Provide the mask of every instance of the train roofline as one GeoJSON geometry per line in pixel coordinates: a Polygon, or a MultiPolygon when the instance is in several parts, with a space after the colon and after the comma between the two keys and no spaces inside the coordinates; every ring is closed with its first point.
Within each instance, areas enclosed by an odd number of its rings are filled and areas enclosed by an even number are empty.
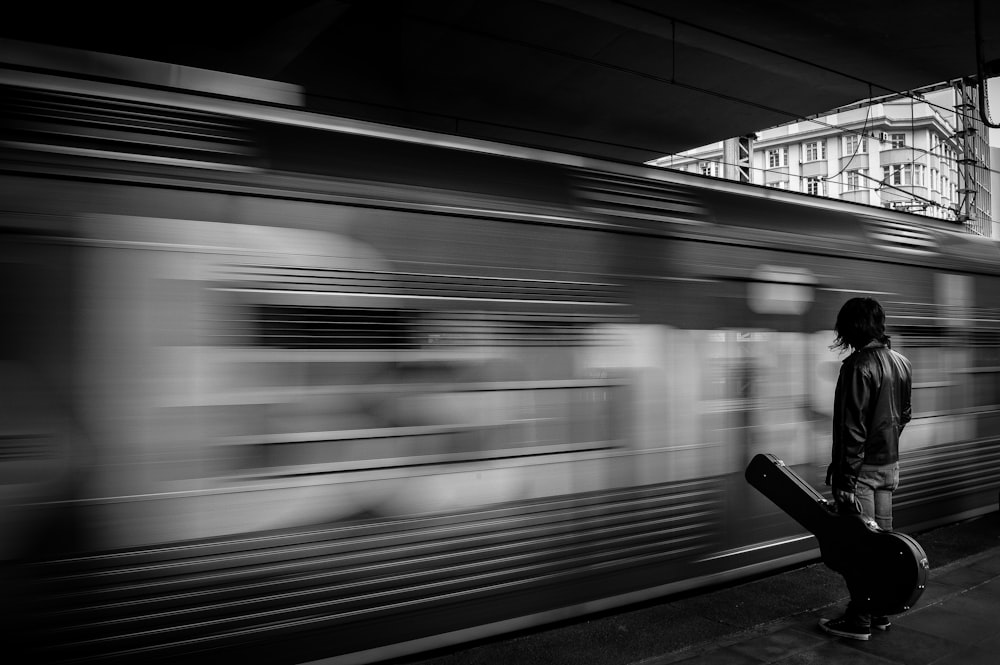
{"type": "Polygon", "coordinates": [[[0,62],[3,66],[58,73],[90,79],[118,80],[139,84],[201,92],[288,106],[303,106],[305,92],[301,86],[278,81],[221,72],[200,68],[112,54],[74,49],[0,38],[0,62]]]}
{"type": "Polygon", "coordinates": [[[963,227],[924,216],[858,203],[826,198],[639,164],[634,164],[552,150],[330,115],[304,108],[305,91],[299,86],[282,82],[153,61],[0,38],[0,85],[87,95],[101,95],[145,103],[171,106],[254,121],[369,137],[550,164],[560,166],[636,177],[699,190],[727,193],[906,224],[960,236],[963,241],[997,242],[967,233],[963,227]]]}

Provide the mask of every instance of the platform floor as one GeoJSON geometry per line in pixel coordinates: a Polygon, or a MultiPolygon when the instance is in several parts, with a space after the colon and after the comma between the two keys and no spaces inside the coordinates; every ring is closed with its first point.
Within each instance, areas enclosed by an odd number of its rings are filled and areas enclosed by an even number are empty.
{"type": "Polygon", "coordinates": [[[928,587],[914,608],[892,618],[893,626],[886,632],[876,631],[868,642],[829,636],[818,628],[818,619],[839,617],[848,598],[842,578],[819,562],[729,587],[629,608],[613,613],[442,652],[392,661],[393,665],[497,665],[503,663],[565,665],[664,665],[678,663],[704,665],[757,665],[761,663],[873,665],[995,665],[1000,662],[1000,513],[994,512],[982,517],[916,535],[931,564],[928,587]]]}

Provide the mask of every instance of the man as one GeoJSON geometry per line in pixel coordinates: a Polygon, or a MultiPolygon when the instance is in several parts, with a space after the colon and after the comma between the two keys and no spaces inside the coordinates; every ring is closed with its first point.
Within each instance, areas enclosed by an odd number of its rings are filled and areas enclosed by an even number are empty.
{"type": "MultiPolygon", "coordinates": [[[[880,304],[872,298],[852,298],[845,303],[836,318],[834,348],[853,351],[842,363],[836,388],[834,405],[832,459],[825,482],[830,485],[839,513],[860,513],[875,520],[881,529],[892,529],[892,494],[899,482],[898,445],[901,432],[911,418],[911,365],[905,357],[891,349],[889,337],[885,333],[885,314],[880,304]]],[[[844,575],[852,598],[843,616],[834,620],[820,619],[821,630],[834,635],[861,640],[869,639],[872,628],[887,631],[891,624],[887,616],[870,616],[867,582],[855,576],[844,575]]]]}

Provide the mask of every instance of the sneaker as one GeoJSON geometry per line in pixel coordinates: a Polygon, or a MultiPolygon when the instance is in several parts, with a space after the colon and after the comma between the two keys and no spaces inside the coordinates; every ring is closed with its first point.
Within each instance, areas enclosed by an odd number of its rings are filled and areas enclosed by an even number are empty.
{"type": "Polygon", "coordinates": [[[892,624],[888,616],[873,616],[871,620],[871,628],[875,630],[885,631],[889,630],[892,624]]]}
{"type": "Polygon", "coordinates": [[[845,615],[837,619],[819,619],[819,627],[825,632],[836,636],[859,640],[869,640],[871,633],[871,628],[857,623],[845,615]]]}

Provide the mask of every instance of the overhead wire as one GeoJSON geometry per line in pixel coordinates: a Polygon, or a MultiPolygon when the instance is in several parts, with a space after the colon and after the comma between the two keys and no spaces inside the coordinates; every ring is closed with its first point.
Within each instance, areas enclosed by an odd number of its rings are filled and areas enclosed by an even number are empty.
{"type": "MultiPolygon", "coordinates": [[[[882,142],[879,137],[867,131],[867,127],[871,117],[869,105],[866,109],[866,116],[865,123],[860,132],[843,128],[841,126],[816,120],[810,120],[809,122],[837,129],[840,135],[856,135],[859,139],[848,163],[832,176],[822,176],[822,180],[833,182],[843,186],[843,182],[836,180],[847,168],[861,149],[862,142],[871,139],[882,142]]],[[[886,188],[900,192],[925,204],[925,207],[932,207],[955,213],[957,208],[927,198],[889,182],[888,178],[878,179],[858,170],[859,176],[878,184],[878,187],[857,187],[864,190],[876,191],[886,188]]],[[[919,151],[926,154],[934,155],[934,151],[916,147],[911,143],[903,143],[898,147],[904,149],[909,148],[911,154],[910,167],[917,165],[915,153],[919,151]]],[[[687,161],[699,161],[696,155],[673,154],[666,157],[678,157],[687,161]]],[[[701,161],[712,161],[724,166],[736,166],[736,164],[724,160],[706,159],[701,161]]],[[[911,137],[915,127],[914,122],[913,105],[911,100],[911,137]]],[[[750,166],[751,171],[762,172],[767,172],[771,169],[750,166]]],[[[807,176],[795,175],[799,179],[805,179],[807,176]]],[[[914,177],[915,170],[911,170],[911,178],[914,177]]],[[[1000,173],[992,169],[988,171],[1000,173]]]]}
{"type": "Polygon", "coordinates": [[[721,38],[745,45],[761,51],[776,55],[789,60],[795,61],[844,78],[868,85],[870,89],[874,87],[896,94],[902,94],[893,87],[885,86],[821,64],[738,37],[665,14],[661,12],[623,0],[617,0],[616,4],[622,5],[639,12],[649,14],[670,21],[675,24],[681,24],[721,38]]]}
{"type": "MultiPolygon", "coordinates": [[[[858,170],[858,176],[872,182],[877,183],[877,186],[856,187],[858,190],[877,191],[884,189],[897,191],[923,203],[925,207],[931,207],[953,213],[957,212],[955,208],[916,194],[910,190],[892,183],[886,178],[880,179],[858,170]]],[[[699,160],[695,157],[690,155],[677,155],[686,161],[705,162],[714,162],[723,166],[735,166],[736,164],[723,160],[709,159],[699,160]]],[[[833,179],[839,176],[843,171],[843,169],[833,176],[820,178],[824,180],[831,181],[843,186],[845,183],[833,179]]],[[[772,169],[750,166],[750,171],[766,173],[772,169]]],[[[800,180],[805,180],[809,177],[796,174],[790,176],[800,180]]],[[[929,150],[924,152],[932,154],[929,150]]],[[[918,151],[923,149],[914,148],[918,151]]]]}
{"type": "MultiPolygon", "coordinates": [[[[900,91],[894,88],[809,60],[739,37],[681,19],[676,18],[652,9],[622,0],[617,0],[616,3],[637,11],[649,14],[676,24],[681,24],[712,35],[725,39],[823,71],[867,85],[870,92],[874,87],[885,91],[890,94],[883,95],[881,99],[889,99],[901,97],[918,98],[919,93],[915,91],[900,91]]],[[[956,113],[955,109],[928,102],[922,98],[920,99],[931,106],[950,113],[956,113]]],[[[978,15],[976,21],[976,28],[980,27],[978,15]]],[[[982,0],[976,0],[978,9],[978,3],[982,0]]],[[[829,112],[825,112],[818,115],[824,115],[829,112]]]]}
{"type": "MultiPolygon", "coordinates": [[[[863,141],[867,141],[867,131],[868,123],[871,118],[871,106],[866,106],[866,115],[864,123],[862,127],[861,135],[855,145],[854,151],[851,155],[848,161],[837,173],[832,176],[829,176],[827,179],[835,178],[842,174],[853,162],[860,149],[863,144],[863,141]]],[[[871,87],[869,87],[869,93],[871,93],[871,87]]]]}

